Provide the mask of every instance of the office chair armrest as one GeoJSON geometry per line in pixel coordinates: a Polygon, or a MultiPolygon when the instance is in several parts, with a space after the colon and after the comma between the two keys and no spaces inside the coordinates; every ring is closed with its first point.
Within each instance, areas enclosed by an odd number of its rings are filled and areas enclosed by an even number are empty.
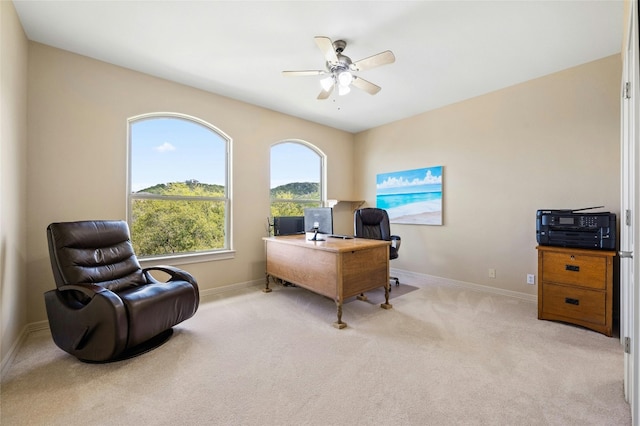
{"type": "Polygon", "coordinates": [[[401,240],[400,236],[396,235],[391,235],[390,237],[391,243],[391,247],[392,247],[397,250],[399,250],[401,242],[401,240]]]}
{"type": "Polygon", "coordinates": [[[166,265],[159,265],[157,266],[150,267],[143,269],[143,273],[148,282],[161,283],[161,282],[153,277],[149,272],[154,270],[163,272],[169,275],[170,277],[168,281],[185,281],[197,286],[196,279],[188,272],[178,268],[172,266],[166,265]]]}

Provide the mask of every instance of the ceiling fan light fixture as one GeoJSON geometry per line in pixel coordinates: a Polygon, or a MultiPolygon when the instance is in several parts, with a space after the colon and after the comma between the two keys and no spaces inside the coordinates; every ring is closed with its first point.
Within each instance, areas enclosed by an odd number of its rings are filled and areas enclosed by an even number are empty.
{"type": "Polygon", "coordinates": [[[349,86],[344,86],[340,84],[338,87],[338,94],[339,96],[343,96],[349,93],[351,90],[349,86]]]}
{"type": "Polygon", "coordinates": [[[331,89],[334,84],[333,76],[330,76],[320,80],[321,88],[322,86],[323,90],[328,91],[331,89]]]}
{"type": "Polygon", "coordinates": [[[352,74],[348,71],[343,71],[338,74],[338,80],[341,87],[347,87],[352,83],[353,79],[353,78],[352,74]]]}

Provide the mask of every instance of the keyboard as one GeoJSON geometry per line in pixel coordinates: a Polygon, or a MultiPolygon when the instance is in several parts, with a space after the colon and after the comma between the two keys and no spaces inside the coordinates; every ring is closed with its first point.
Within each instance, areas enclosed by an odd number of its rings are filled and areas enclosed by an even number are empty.
{"type": "Polygon", "coordinates": [[[355,238],[352,236],[337,234],[332,234],[328,236],[331,238],[349,239],[351,239],[355,238]]]}

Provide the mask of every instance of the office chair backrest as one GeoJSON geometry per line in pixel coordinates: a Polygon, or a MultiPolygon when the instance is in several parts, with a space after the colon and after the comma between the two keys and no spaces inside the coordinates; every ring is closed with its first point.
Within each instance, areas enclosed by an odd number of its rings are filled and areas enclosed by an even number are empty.
{"type": "Polygon", "coordinates": [[[130,239],[128,225],[123,221],[82,221],[78,222],[52,223],[47,228],[47,236],[53,273],[57,288],[68,284],[89,283],[100,286],[115,292],[146,283],[142,270],[134,252],[130,239]]]}
{"type": "Polygon", "coordinates": [[[356,237],[363,238],[376,239],[390,241],[391,239],[389,220],[386,210],[375,208],[364,208],[356,211],[354,215],[354,232],[356,237]]]}

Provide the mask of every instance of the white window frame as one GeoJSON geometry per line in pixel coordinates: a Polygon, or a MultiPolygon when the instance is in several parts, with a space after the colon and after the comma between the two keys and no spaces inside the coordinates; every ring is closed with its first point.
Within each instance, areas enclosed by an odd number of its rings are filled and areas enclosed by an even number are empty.
{"type": "MultiPolygon", "coordinates": [[[[326,189],[327,175],[326,171],[327,157],[318,147],[306,141],[299,139],[285,139],[271,145],[269,152],[269,159],[271,164],[272,149],[278,145],[289,143],[299,144],[309,149],[319,156],[320,162],[320,180],[319,185],[320,201],[320,206],[327,206],[327,193],[326,189]]],[[[275,202],[291,202],[296,200],[284,199],[271,199],[271,188],[269,188],[269,212],[271,212],[271,205],[275,202]]],[[[271,176],[272,170],[270,170],[269,178],[269,182],[271,182],[271,176]]],[[[305,201],[297,201],[301,203],[305,201]]]]}
{"type": "MultiPolygon", "coordinates": [[[[131,173],[132,169],[132,154],[131,126],[135,123],[143,120],[171,118],[180,119],[204,126],[222,138],[225,142],[225,162],[226,166],[225,181],[225,198],[210,197],[211,201],[225,201],[225,233],[224,248],[199,252],[170,254],[137,258],[142,266],[146,267],[164,264],[177,265],[209,261],[230,259],[235,257],[235,252],[233,248],[232,193],[232,139],[225,133],[215,126],[199,118],[184,114],[172,112],[154,112],[131,117],[127,119],[127,177],[126,200],[127,212],[126,221],[131,227],[132,213],[132,200],[137,199],[168,199],[147,195],[135,195],[132,191],[131,173]]],[[[188,200],[194,197],[186,197],[172,196],[171,200],[188,200]]],[[[207,197],[197,197],[199,201],[207,197]]]]}

